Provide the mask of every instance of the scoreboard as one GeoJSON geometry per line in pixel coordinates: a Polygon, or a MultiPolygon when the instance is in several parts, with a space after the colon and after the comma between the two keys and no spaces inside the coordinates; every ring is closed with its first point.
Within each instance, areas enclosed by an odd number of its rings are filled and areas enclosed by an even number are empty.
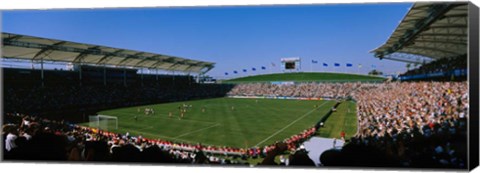
{"type": "Polygon", "coordinates": [[[298,57],[292,57],[288,58],[281,58],[282,68],[283,71],[299,71],[301,66],[301,59],[298,57]]]}

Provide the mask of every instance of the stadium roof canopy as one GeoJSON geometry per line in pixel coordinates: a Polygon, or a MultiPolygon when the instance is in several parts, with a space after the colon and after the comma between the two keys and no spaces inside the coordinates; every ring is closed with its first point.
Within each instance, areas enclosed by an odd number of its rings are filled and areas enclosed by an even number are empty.
{"type": "Polygon", "coordinates": [[[89,65],[105,65],[119,67],[145,68],[172,71],[190,72],[204,74],[214,67],[214,63],[181,58],[173,56],[123,49],[74,42],[51,39],[23,35],[8,33],[2,33],[2,58],[21,59],[35,61],[42,61],[62,62],[89,65]]]}
{"type": "Polygon", "coordinates": [[[375,57],[382,59],[388,59],[412,63],[419,63],[428,62],[439,59],[466,55],[467,51],[468,31],[468,4],[465,2],[420,2],[414,4],[387,41],[386,43],[371,51],[375,57]]]}

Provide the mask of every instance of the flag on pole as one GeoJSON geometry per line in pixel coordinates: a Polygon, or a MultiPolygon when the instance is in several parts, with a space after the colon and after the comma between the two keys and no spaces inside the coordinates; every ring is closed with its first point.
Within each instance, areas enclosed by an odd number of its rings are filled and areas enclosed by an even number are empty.
{"type": "Polygon", "coordinates": [[[319,62],[315,60],[312,60],[312,64],[313,63],[315,64],[319,62]]]}
{"type": "Polygon", "coordinates": [[[252,71],[256,71],[256,68],[252,67],[252,71]]]}
{"type": "Polygon", "coordinates": [[[338,63],[334,63],[335,68],[336,67],[339,67],[341,65],[338,63]]]}
{"type": "Polygon", "coordinates": [[[324,63],[323,64],[324,67],[328,67],[328,64],[324,63]]]}
{"type": "Polygon", "coordinates": [[[352,64],[350,63],[346,63],[346,67],[352,67],[352,64]]]}
{"type": "Polygon", "coordinates": [[[264,70],[267,68],[264,66],[262,66],[261,69],[264,70]]]}

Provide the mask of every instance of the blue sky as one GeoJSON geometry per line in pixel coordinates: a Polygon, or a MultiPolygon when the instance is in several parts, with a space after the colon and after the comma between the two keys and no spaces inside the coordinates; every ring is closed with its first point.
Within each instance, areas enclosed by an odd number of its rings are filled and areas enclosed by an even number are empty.
{"type": "Polygon", "coordinates": [[[380,3],[378,4],[362,4],[271,6],[204,7],[113,9],[66,10],[23,10],[2,12],[2,31],[7,32],[86,43],[171,55],[193,59],[215,62],[217,66],[207,74],[218,78],[233,77],[266,73],[280,72],[280,58],[289,57],[300,57],[302,61],[302,71],[329,71],[365,73],[371,70],[373,64],[378,70],[388,73],[405,72],[405,63],[386,60],[377,60],[369,51],[384,43],[407,12],[412,3],[380,3]],[[248,73],[232,74],[233,70],[241,71],[248,68],[248,73]],[[342,67],[333,68],[333,63],[342,63],[342,67]],[[346,68],[344,63],[352,63],[354,67],[346,68]],[[322,63],[330,64],[328,68],[323,67],[322,63]],[[312,64],[311,60],[317,60],[319,64],[312,64]],[[266,66],[267,70],[260,70],[260,66],[266,66]],[[256,67],[257,71],[252,72],[251,67],[256,67]],[[224,72],[229,72],[229,76],[225,76],[224,72]],[[362,64],[362,68],[358,68],[358,64],[362,64]],[[277,64],[274,68],[271,63],[277,64]]]}

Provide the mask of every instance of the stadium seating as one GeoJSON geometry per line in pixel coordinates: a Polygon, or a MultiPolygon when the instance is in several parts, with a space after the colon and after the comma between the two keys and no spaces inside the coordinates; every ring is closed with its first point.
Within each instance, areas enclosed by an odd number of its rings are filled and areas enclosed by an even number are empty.
{"type": "Polygon", "coordinates": [[[467,59],[466,55],[461,56],[448,58],[440,59],[420,66],[420,67],[412,69],[400,75],[400,78],[406,80],[428,80],[445,81],[449,81],[454,80],[459,81],[466,80],[467,74],[466,75],[467,63],[467,59]]]}
{"type": "MultiPolygon", "coordinates": [[[[105,86],[102,81],[103,77],[99,76],[96,77],[90,76],[90,82],[84,82],[80,85],[78,80],[71,80],[79,77],[72,74],[68,71],[50,71],[44,76],[49,76],[45,85],[41,86],[39,70],[11,69],[4,69],[5,74],[4,85],[5,95],[4,100],[6,112],[18,112],[33,115],[39,115],[48,116],[53,119],[65,119],[73,121],[85,121],[81,116],[92,114],[101,110],[119,107],[141,105],[155,103],[169,102],[177,100],[188,100],[198,98],[223,97],[231,86],[227,85],[205,84],[192,83],[190,77],[184,76],[173,76],[161,75],[159,79],[155,76],[144,77],[143,84],[140,82],[132,83],[130,80],[125,87],[122,82],[111,81],[105,86]],[[63,116],[68,113],[71,116],[63,116]]],[[[138,74],[135,78],[140,78],[138,74]]],[[[132,81],[140,81],[136,79],[132,81]]]]}
{"type": "Polygon", "coordinates": [[[270,165],[278,165],[271,159],[281,151],[289,150],[292,154],[288,164],[309,165],[310,161],[305,161],[300,145],[316,133],[315,126],[275,144],[250,148],[236,148],[180,143],[159,139],[147,139],[140,136],[123,135],[80,126],[69,122],[81,122],[81,114],[111,108],[196,99],[230,96],[260,96],[321,98],[328,99],[354,99],[357,103],[358,132],[339,152],[324,152],[329,155],[321,161],[324,166],[336,165],[355,166],[435,167],[464,168],[466,160],[466,123],[468,112],[468,82],[395,82],[373,83],[302,83],[287,85],[281,85],[265,83],[227,84],[197,84],[190,77],[170,76],[162,76],[159,81],[156,76],[143,76],[143,84],[129,82],[125,87],[121,81],[114,81],[105,86],[99,76],[92,78],[89,82],[70,81],[77,77],[66,71],[52,71],[48,73],[49,78],[44,86],[39,85],[38,70],[3,69],[10,74],[4,81],[4,104],[5,112],[2,139],[7,144],[4,148],[4,159],[134,162],[177,163],[248,164],[245,158],[265,158],[261,164],[270,165]]]}

